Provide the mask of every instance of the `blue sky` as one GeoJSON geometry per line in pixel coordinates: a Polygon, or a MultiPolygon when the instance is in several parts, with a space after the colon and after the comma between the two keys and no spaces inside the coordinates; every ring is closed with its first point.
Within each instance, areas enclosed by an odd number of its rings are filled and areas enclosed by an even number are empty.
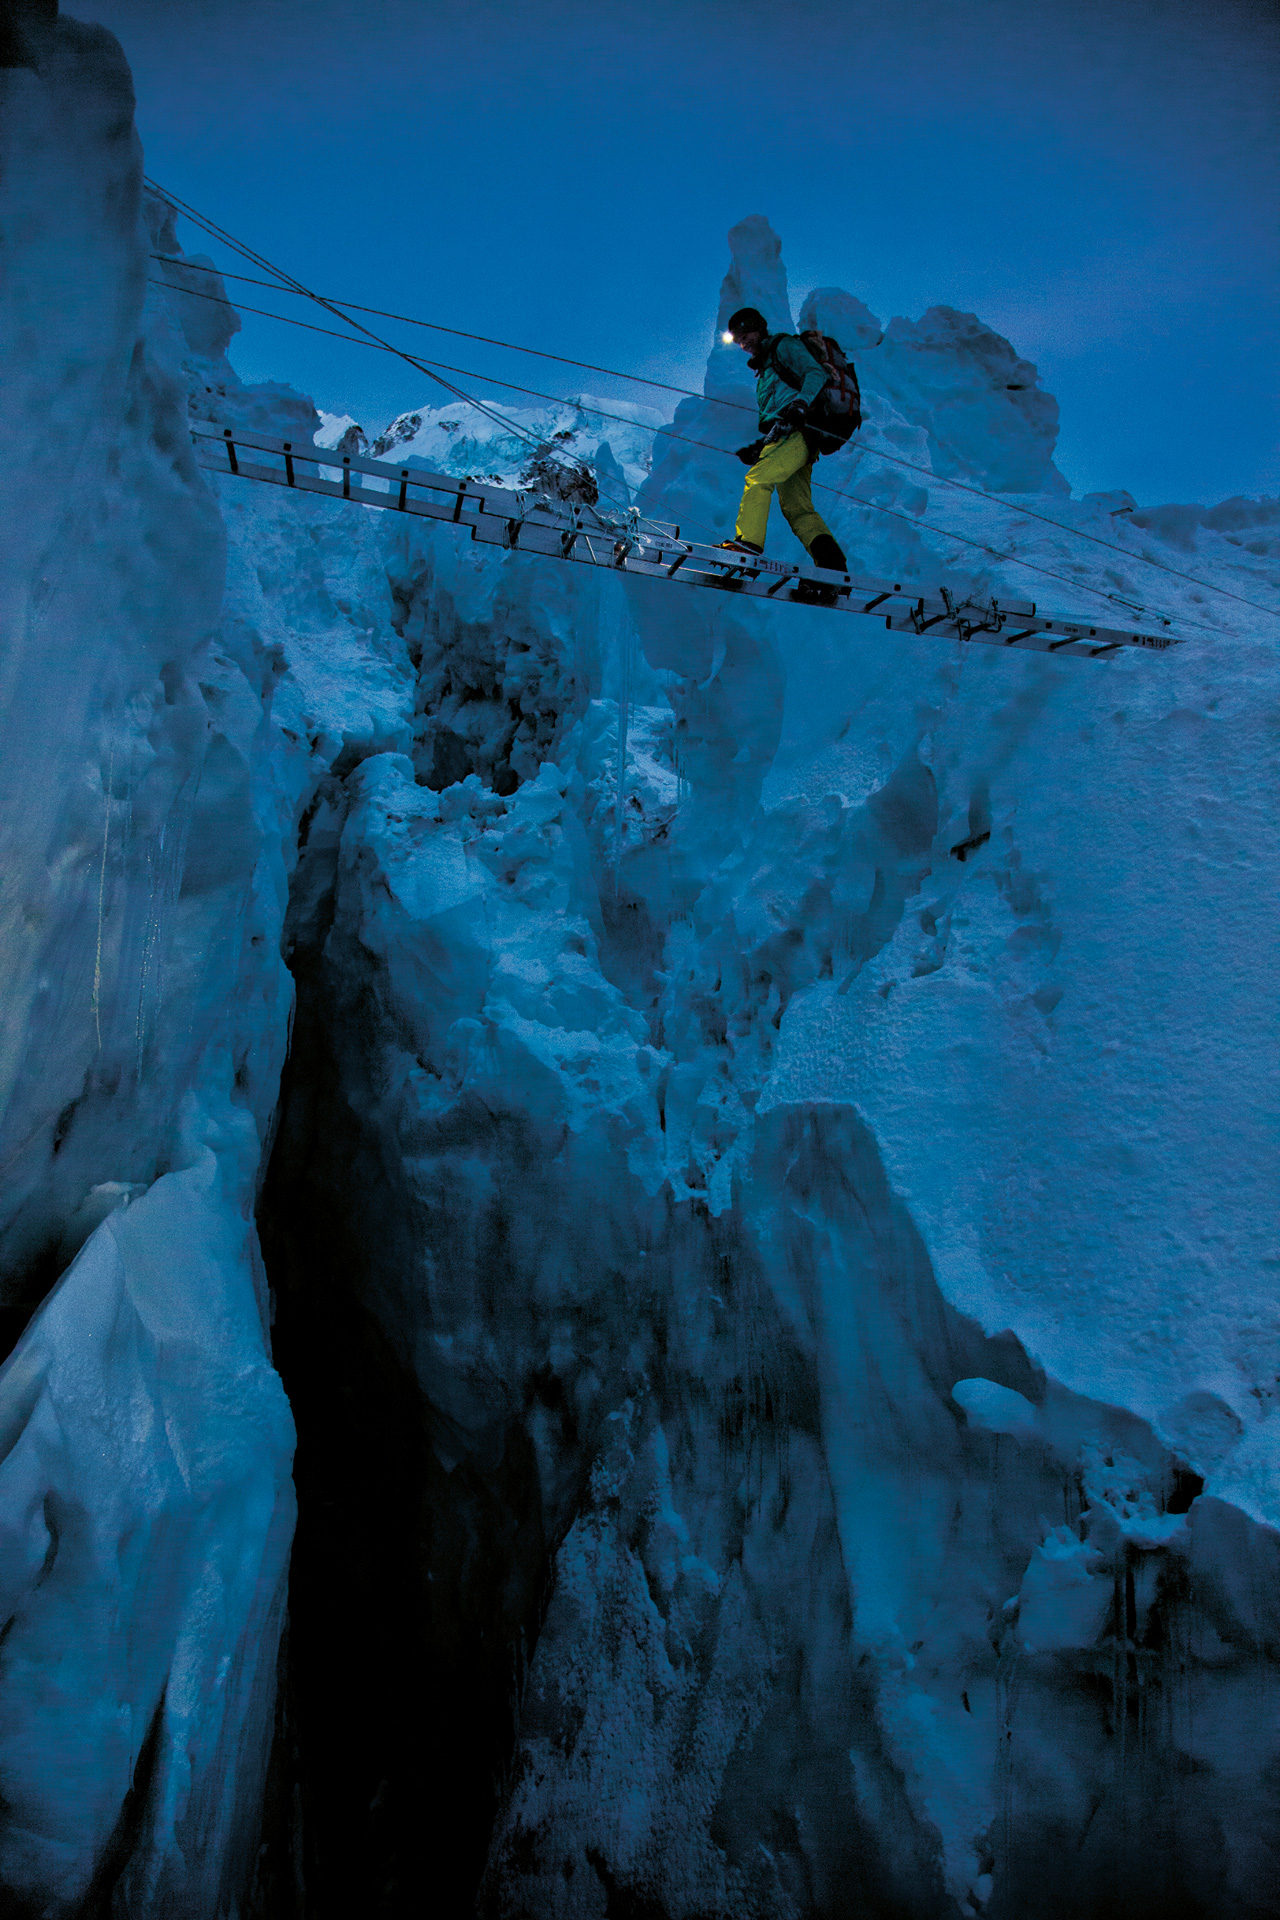
{"type": "MultiPolygon", "coordinates": [[[[132,62],[149,173],[319,290],[698,387],[733,221],[764,212],[781,235],[795,299],[815,283],[848,287],[884,319],[939,303],[974,311],[1033,361],[1063,409],[1059,463],[1078,491],[1126,485],[1143,503],[1280,492],[1276,372],[1280,323],[1280,11],[1254,0],[916,0],[647,0],[643,6],[572,0],[309,0],[64,0],[64,11],[111,26],[132,62]]],[[[398,361],[250,319],[231,354],[246,379],[284,378],[370,428],[433,397],[425,380],[398,361]]],[[[646,394],[485,350],[436,340],[435,357],[552,390],[646,394]]],[[[432,336],[400,330],[404,343],[430,354],[432,336]]]]}

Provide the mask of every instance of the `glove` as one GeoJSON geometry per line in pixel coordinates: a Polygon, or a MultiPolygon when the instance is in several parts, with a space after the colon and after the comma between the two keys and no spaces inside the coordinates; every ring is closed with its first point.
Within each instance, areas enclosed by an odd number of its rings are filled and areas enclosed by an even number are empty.
{"type": "Polygon", "coordinates": [[[808,413],[808,407],[803,401],[795,400],[781,411],[777,417],[777,425],[789,433],[795,432],[804,424],[808,413]]]}
{"type": "Polygon", "coordinates": [[[747,466],[753,466],[760,456],[764,443],[762,439],[736,450],[736,456],[747,466]]]}

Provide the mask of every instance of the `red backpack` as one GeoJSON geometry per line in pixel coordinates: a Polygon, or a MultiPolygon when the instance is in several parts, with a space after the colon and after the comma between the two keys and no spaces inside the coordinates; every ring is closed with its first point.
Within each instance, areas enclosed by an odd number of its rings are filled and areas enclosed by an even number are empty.
{"type": "MultiPolygon", "coordinates": [[[[803,332],[798,336],[827,376],[827,383],[811,404],[804,431],[817,442],[815,451],[829,454],[839,450],[862,424],[860,392],[855,370],[837,341],[815,329],[803,332]]],[[[798,390],[802,383],[781,364],[775,353],[770,356],[774,369],[787,384],[798,390]]]]}

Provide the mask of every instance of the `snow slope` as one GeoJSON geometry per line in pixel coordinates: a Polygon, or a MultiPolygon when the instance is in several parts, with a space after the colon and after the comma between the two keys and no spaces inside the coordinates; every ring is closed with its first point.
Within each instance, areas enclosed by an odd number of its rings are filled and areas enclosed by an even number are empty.
{"type": "MultiPolygon", "coordinates": [[[[146,253],[178,251],[161,207],[142,208],[125,68],[108,37],[63,20],[40,68],[5,72],[6,230],[24,250],[6,326],[5,487],[40,504],[5,550],[7,1034],[1,1239],[13,1351],[0,1376],[7,1635],[0,1650],[0,1877],[13,1904],[38,1913],[339,1914],[449,1902],[496,1916],[1161,1915],[1274,1913],[1277,1528],[1273,1022],[1258,987],[1274,936],[1274,687],[1280,510],[1273,501],[1137,510],[1127,495],[1072,501],[1052,463],[1057,407],[1007,341],[948,308],[886,325],[839,288],[813,293],[803,313],[855,349],[868,425],[818,476],[821,511],[867,571],[1178,623],[1180,647],[1089,663],[887,636],[881,627],[478,550],[453,531],[195,471],[182,415],[359,445],[361,428],[282,387],[244,388],[225,356],[237,322],[193,265],[146,289],[146,253]],[[299,1424],[299,1521],[269,1773],[293,1436],[273,1352],[299,1424]]],[[[583,402],[502,412],[519,433],[450,404],[401,413],[370,448],[453,470],[613,490],[696,533],[730,526],[751,405],[741,357],[712,344],[704,397],[605,424],[583,402]]],[[[789,321],[780,243],[758,215],[734,227],[719,319],[746,299],[789,321]]]]}

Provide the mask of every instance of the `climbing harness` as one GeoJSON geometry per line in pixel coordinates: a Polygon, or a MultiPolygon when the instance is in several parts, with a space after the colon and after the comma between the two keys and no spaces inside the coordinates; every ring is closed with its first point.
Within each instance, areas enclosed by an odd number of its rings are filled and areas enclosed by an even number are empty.
{"type": "Polygon", "coordinates": [[[583,502],[565,502],[467,477],[461,479],[418,466],[399,466],[320,448],[202,423],[191,428],[200,465],[214,471],[466,527],[473,540],[513,551],[614,569],[625,573],[779,602],[794,602],[876,618],[889,630],[1090,658],[1105,657],[1129,646],[1163,651],[1179,642],[1173,632],[1145,633],[1038,615],[1034,602],[961,598],[944,588],[929,594],[907,586],[773,561],[760,556],[681,540],[678,528],[643,518],[634,508],[613,516],[583,502]]]}

